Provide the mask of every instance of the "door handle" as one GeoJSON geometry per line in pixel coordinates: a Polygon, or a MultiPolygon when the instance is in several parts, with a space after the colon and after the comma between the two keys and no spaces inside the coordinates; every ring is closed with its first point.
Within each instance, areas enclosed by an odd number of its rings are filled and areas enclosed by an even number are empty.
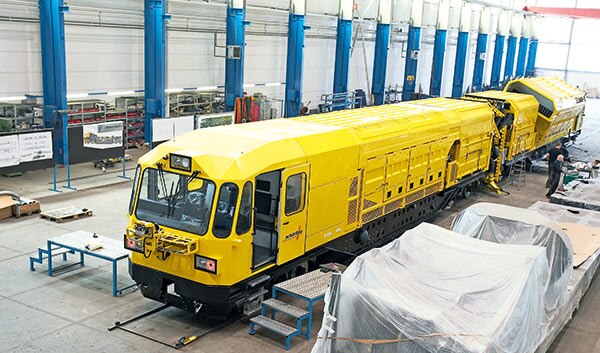
{"type": "Polygon", "coordinates": [[[282,224],[284,225],[288,225],[289,223],[289,221],[287,221],[282,224]]]}

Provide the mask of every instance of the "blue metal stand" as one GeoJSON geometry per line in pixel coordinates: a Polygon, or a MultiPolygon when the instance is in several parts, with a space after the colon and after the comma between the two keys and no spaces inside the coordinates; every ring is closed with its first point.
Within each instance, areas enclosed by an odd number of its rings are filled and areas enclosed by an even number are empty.
{"type": "Polygon", "coordinates": [[[453,80],[452,97],[454,98],[458,98],[462,96],[464,92],[463,91],[464,80],[466,60],[469,37],[469,32],[459,32],[458,37],[456,53],[456,58],[455,63],[453,80]]]}
{"type": "Polygon", "coordinates": [[[421,28],[419,27],[409,26],[405,70],[404,80],[402,92],[402,100],[405,101],[409,100],[415,91],[418,62],[418,58],[420,46],[420,38],[421,28]]]}
{"type": "Polygon", "coordinates": [[[68,116],[64,112],[57,115],[56,111],[65,111],[67,107],[65,38],[64,25],[64,13],[69,10],[62,0],[39,0],[40,30],[43,87],[44,95],[44,124],[46,128],[53,128],[53,154],[56,163],[63,164],[67,162],[68,144],[67,138],[64,134],[64,128],[68,123],[68,116]]]}
{"type": "Polygon", "coordinates": [[[488,34],[482,33],[478,34],[477,42],[475,60],[474,66],[473,81],[472,86],[474,90],[478,92],[482,90],[484,70],[487,47],[488,34]]]}
{"type": "Polygon", "coordinates": [[[57,192],[58,193],[62,193],[62,190],[59,190],[57,187],[57,167],[55,162],[53,169],[53,188],[48,188],[49,191],[57,192]]]}
{"type": "Polygon", "coordinates": [[[441,96],[441,88],[442,82],[444,61],[446,41],[447,35],[447,30],[441,29],[437,29],[435,34],[433,60],[431,77],[430,86],[430,95],[437,96],[441,96]]]}
{"type": "Polygon", "coordinates": [[[304,25],[305,17],[304,15],[289,14],[288,31],[287,55],[286,78],[285,101],[285,117],[295,117],[299,115],[302,103],[303,64],[305,33],[303,33],[311,27],[304,25]]]}
{"type": "Polygon", "coordinates": [[[533,77],[534,75],[536,57],[537,53],[538,41],[537,39],[532,39],[529,44],[529,52],[528,54],[525,74],[526,77],[533,77]]]}
{"type": "Polygon", "coordinates": [[[341,93],[346,93],[348,90],[348,75],[350,59],[351,42],[353,21],[339,18],[337,26],[336,49],[335,60],[334,75],[333,92],[334,94],[341,93]]]}
{"type": "Polygon", "coordinates": [[[78,190],[76,188],[71,185],[71,178],[70,163],[69,154],[68,133],[68,125],[64,124],[63,127],[64,144],[65,148],[64,153],[65,165],[67,172],[67,185],[63,185],[62,187],[67,189],[76,190],[78,190]]]}
{"type": "Polygon", "coordinates": [[[514,70],[515,58],[517,43],[517,37],[513,36],[509,36],[508,41],[507,51],[505,64],[504,75],[503,74],[504,80],[509,80],[514,74],[514,70]]]}
{"type": "Polygon", "coordinates": [[[245,21],[246,10],[243,8],[237,8],[227,7],[226,30],[226,56],[225,79],[225,101],[226,111],[234,111],[236,99],[243,96],[244,68],[245,40],[245,26],[250,24],[245,21]]]}
{"type": "Polygon", "coordinates": [[[166,79],[166,20],[170,19],[166,12],[166,0],[145,0],[144,15],[144,31],[145,47],[144,57],[145,69],[145,114],[144,137],[145,141],[151,144],[152,140],[152,122],[156,117],[165,117],[165,105],[166,99],[165,95],[166,79]]]}
{"type": "Polygon", "coordinates": [[[122,175],[117,176],[120,178],[127,179],[131,179],[130,177],[126,176],[126,163],[125,156],[126,156],[125,152],[125,148],[123,148],[122,161],[122,175]]]}
{"type": "Polygon", "coordinates": [[[494,50],[493,60],[492,64],[490,86],[493,87],[499,87],[500,83],[501,69],[502,65],[502,61],[504,50],[505,38],[503,35],[497,34],[496,36],[494,50]]]}
{"type": "Polygon", "coordinates": [[[377,25],[373,72],[372,92],[374,105],[382,105],[385,101],[385,84],[387,68],[387,63],[390,35],[390,24],[378,23],[377,25]]]}
{"type": "Polygon", "coordinates": [[[518,77],[523,77],[525,74],[525,68],[527,53],[529,45],[529,39],[525,37],[521,37],[519,47],[518,55],[517,60],[516,71],[515,76],[518,77]]]}

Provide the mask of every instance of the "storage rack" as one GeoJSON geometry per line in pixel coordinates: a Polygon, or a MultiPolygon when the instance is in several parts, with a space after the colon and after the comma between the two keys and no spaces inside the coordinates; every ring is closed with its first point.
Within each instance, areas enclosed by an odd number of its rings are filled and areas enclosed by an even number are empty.
{"type": "Polygon", "coordinates": [[[106,103],[101,100],[94,99],[92,100],[71,101],[67,103],[68,117],[68,121],[69,125],[78,125],[92,123],[106,122],[106,103]]]}
{"type": "Polygon", "coordinates": [[[253,96],[253,100],[258,104],[259,108],[259,120],[268,120],[278,118],[280,117],[280,113],[283,112],[283,100],[279,99],[271,98],[261,93],[255,93],[253,96]]]}
{"type": "Polygon", "coordinates": [[[42,108],[41,104],[31,103],[0,103],[0,132],[5,132],[29,130],[43,127],[42,108]]]}
{"type": "Polygon", "coordinates": [[[171,117],[195,115],[196,114],[205,114],[216,113],[224,111],[224,93],[217,91],[210,91],[208,92],[186,92],[172,93],[168,95],[169,116],[171,117]]]}
{"type": "Polygon", "coordinates": [[[115,98],[115,103],[114,107],[101,100],[91,100],[71,101],[67,104],[69,112],[68,115],[69,125],[78,125],[116,121],[123,121],[126,138],[126,148],[132,147],[144,143],[144,97],[139,97],[127,96],[115,98]]]}
{"type": "Polygon", "coordinates": [[[138,145],[143,144],[144,140],[144,119],[145,115],[144,106],[144,97],[138,97],[129,96],[125,97],[117,97],[115,100],[115,108],[107,111],[106,118],[107,121],[117,120],[121,120],[124,122],[124,126],[126,139],[126,147],[132,147],[138,145]]]}

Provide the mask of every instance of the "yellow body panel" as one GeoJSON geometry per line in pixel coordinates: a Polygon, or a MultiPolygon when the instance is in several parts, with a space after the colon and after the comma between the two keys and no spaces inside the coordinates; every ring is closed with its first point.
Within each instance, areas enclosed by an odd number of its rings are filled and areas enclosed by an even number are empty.
{"type": "Polygon", "coordinates": [[[504,105],[506,114],[513,114],[514,120],[505,138],[503,146],[499,146],[504,152],[504,157],[506,161],[511,161],[516,156],[525,152],[536,149],[536,134],[535,130],[538,113],[539,104],[534,97],[530,95],[492,90],[488,91],[468,94],[466,98],[479,98],[482,100],[489,100],[493,102],[499,102],[508,103],[508,106],[504,105]]]}
{"type": "MultiPolygon", "coordinates": [[[[283,264],[342,235],[359,228],[363,224],[457,183],[461,178],[486,169],[489,165],[493,126],[493,114],[487,104],[441,98],[343,111],[292,119],[283,119],[197,130],[157,146],[138,161],[143,169],[162,163],[168,172],[170,153],[192,157],[192,170],[200,171],[199,177],[213,180],[218,188],[225,182],[233,182],[241,189],[246,181],[254,182],[257,175],[276,170],[282,170],[282,186],[288,176],[301,171],[308,177],[304,206],[300,212],[287,217],[281,209],[277,225],[279,236],[278,264],[283,264]]],[[[213,225],[212,216],[208,234],[201,236],[164,227],[164,232],[197,240],[197,254],[218,260],[218,274],[212,274],[194,269],[194,255],[172,254],[166,258],[157,252],[146,258],[138,252],[131,255],[134,263],[208,285],[233,285],[275,265],[271,265],[252,271],[252,231],[239,235],[233,233],[225,239],[215,238],[210,231],[213,225]]],[[[130,227],[137,221],[134,213],[130,218],[130,227]]],[[[233,221],[237,223],[237,211],[233,221]]],[[[285,191],[281,195],[285,201],[285,191]]]]}
{"type": "Polygon", "coordinates": [[[585,98],[584,93],[577,88],[555,77],[539,77],[535,78],[521,78],[509,82],[505,88],[505,92],[514,92],[531,95],[537,100],[540,105],[535,130],[536,136],[535,147],[541,147],[553,142],[563,137],[580,130],[581,126],[585,103],[585,98]]]}

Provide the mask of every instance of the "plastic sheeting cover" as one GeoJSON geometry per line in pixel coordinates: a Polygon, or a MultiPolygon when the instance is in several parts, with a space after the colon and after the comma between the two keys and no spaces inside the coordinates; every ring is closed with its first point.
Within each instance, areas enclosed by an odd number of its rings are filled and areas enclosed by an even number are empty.
{"type": "Polygon", "coordinates": [[[544,292],[549,279],[549,271],[544,248],[536,246],[501,245],[464,236],[424,222],[385,247],[372,250],[356,258],[344,273],[334,275],[327,295],[323,324],[312,353],[392,353],[446,353],[455,352],[524,353],[533,352],[547,333],[547,325],[543,302],[544,292]]]}
{"type": "Polygon", "coordinates": [[[556,223],[534,210],[526,209],[491,203],[477,203],[463,210],[453,221],[452,230],[465,235],[497,243],[506,244],[538,245],[545,247],[551,275],[545,298],[546,311],[549,319],[559,311],[566,299],[567,288],[572,271],[573,263],[572,245],[568,236],[556,223]]]}

